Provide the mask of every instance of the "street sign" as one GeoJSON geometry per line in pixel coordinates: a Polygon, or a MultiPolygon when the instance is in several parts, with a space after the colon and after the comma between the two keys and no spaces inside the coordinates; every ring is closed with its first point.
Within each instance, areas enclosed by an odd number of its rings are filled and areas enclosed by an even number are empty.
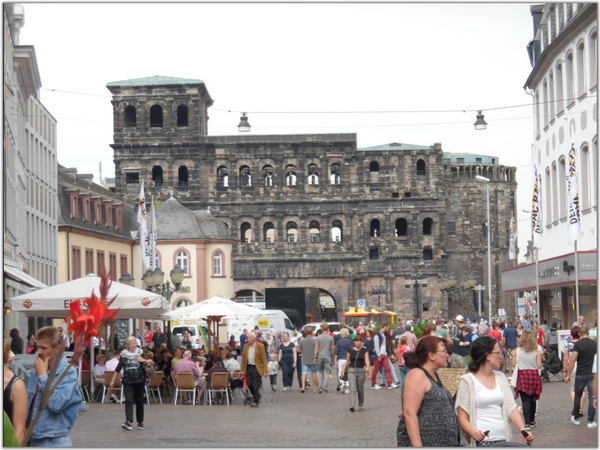
{"type": "Polygon", "coordinates": [[[426,285],[427,283],[427,279],[421,279],[417,280],[418,285],[419,284],[422,284],[426,285]]]}
{"type": "Polygon", "coordinates": [[[365,299],[358,299],[357,303],[357,307],[361,309],[365,309],[366,303],[365,299]]]}
{"type": "Polygon", "coordinates": [[[501,316],[502,316],[506,317],[506,313],[505,309],[499,309],[498,311],[498,315],[501,316]]]}

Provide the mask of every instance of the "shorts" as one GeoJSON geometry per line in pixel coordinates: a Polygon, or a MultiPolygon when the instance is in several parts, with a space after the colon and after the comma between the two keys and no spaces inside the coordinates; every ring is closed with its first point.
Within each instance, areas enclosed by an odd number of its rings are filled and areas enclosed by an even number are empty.
{"type": "Polygon", "coordinates": [[[306,373],[317,374],[318,372],[318,365],[316,364],[312,364],[308,365],[302,364],[302,373],[306,373]]]}

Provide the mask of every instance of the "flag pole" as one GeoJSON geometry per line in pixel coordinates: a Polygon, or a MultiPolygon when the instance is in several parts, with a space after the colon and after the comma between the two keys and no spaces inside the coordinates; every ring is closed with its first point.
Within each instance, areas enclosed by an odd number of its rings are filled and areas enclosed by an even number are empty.
{"type": "Polygon", "coordinates": [[[580,313],[580,309],[579,286],[579,268],[578,259],[577,240],[574,243],[574,249],[575,271],[575,299],[574,299],[576,307],[576,316],[575,320],[578,320],[580,313]]]}

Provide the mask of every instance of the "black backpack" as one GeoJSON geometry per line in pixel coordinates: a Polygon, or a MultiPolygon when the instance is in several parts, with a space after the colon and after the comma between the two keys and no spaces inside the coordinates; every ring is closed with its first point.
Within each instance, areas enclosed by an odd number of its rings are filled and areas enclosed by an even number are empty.
{"type": "MultiPolygon", "coordinates": [[[[367,346],[367,350],[369,354],[375,354],[374,340],[375,336],[373,336],[373,338],[368,342],[367,346]]],[[[383,338],[380,332],[378,332],[377,335],[379,336],[380,342],[381,343],[382,338],[383,338]]]]}

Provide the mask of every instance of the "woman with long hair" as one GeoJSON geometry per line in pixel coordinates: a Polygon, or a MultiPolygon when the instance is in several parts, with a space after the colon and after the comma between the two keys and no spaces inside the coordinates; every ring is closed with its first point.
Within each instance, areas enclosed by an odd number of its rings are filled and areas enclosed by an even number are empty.
{"type": "MultiPolygon", "coordinates": [[[[482,336],[472,343],[470,354],[472,360],[468,367],[470,372],[460,377],[456,398],[455,407],[461,431],[461,443],[465,446],[476,446],[487,447],[498,443],[512,440],[510,421],[520,430],[525,430],[525,425],[512,395],[512,391],[506,377],[501,371],[497,370],[503,366],[503,360],[500,345],[495,338],[488,336],[482,336]]],[[[522,438],[529,444],[533,439],[532,433],[527,433],[527,437],[522,438]]]]}
{"type": "Polygon", "coordinates": [[[521,395],[523,413],[527,431],[536,426],[535,417],[537,402],[542,391],[542,387],[539,369],[542,369],[542,359],[538,347],[535,333],[529,330],[524,332],[519,340],[516,355],[513,362],[513,376],[517,376],[517,381],[515,389],[515,398],[521,395]],[[516,375],[514,371],[519,371],[516,375]]]}
{"type": "MultiPolygon", "coordinates": [[[[368,329],[364,331],[363,341],[363,345],[365,349],[367,348],[369,343],[373,338],[373,334],[371,330],[368,329]]],[[[369,353],[369,361],[370,363],[367,375],[370,380],[372,377],[372,373],[374,365],[374,357],[373,353],[369,353]]]]}
{"type": "Polygon", "coordinates": [[[409,446],[418,447],[424,446],[429,447],[453,447],[459,445],[459,429],[458,420],[454,410],[452,395],[443,385],[437,373],[438,369],[446,368],[448,356],[444,339],[438,336],[429,335],[422,338],[418,341],[415,351],[404,355],[405,365],[411,369],[406,376],[402,392],[403,400],[403,408],[397,430],[397,441],[398,447],[405,447],[409,446]]]}
{"type": "Polygon", "coordinates": [[[358,400],[358,411],[363,411],[364,399],[364,386],[370,364],[368,353],[366,349],[363,345],[363,339],[360,333],[356,333],[353,341],[354,345],[347,354],[344,366],[339,378],[343,379],[347,376],[350,387],[350,411],[354,413],[357,400],[358,400]]]}
{"type": "Polygon", "coordinates": [[[25,433],[25,427],[28,409],[28,402],[27,393],[24,381],[13,373],[10,369],[8,365],[10,354],[10,343],[5,338],[4,343],[4,358],[4,409],[14,429],[19,443],[22,444],[25,433]]]}

